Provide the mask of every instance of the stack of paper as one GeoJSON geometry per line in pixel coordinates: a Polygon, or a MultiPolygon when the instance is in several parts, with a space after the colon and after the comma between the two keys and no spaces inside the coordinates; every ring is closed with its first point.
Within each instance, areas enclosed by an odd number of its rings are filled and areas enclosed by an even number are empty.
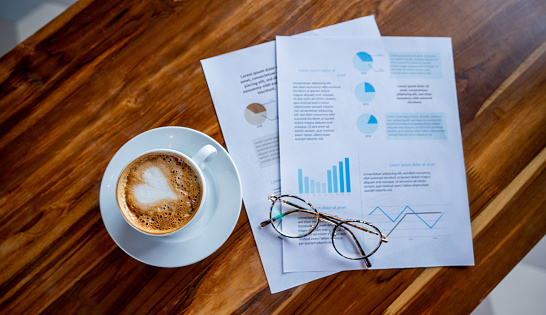
{"type": "MultiPolygon", "coordinates": [[[[339,271],[366,268],[361,262],[348,260],[338,255],[329,242],[306,242],[301,239],[282,239],[271,227],[261,228],[259,223],[268,219],[271,202],[266,199],[269,194],[293,194],[308,200],[320,211],[347,219],[355,219],[373,222],[391,240],[371,257],[373,269],[465,265],[473,265],[473,254],[464,165],[454,75],[451,41],[447,38],[381,37],[373,17],[365,17],[291,37],[278,36],[277,40],[201,61],[202,66],[228,149],[240,172],[243,186],[243,200],[272,294],[339,271]]],[[[327,241],[331,236],[321,235],[327,241]]]]}

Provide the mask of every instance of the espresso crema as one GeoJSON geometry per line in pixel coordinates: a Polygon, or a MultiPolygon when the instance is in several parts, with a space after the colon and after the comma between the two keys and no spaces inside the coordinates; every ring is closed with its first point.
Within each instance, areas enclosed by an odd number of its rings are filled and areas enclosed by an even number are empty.
{"type": "Polygon", "coordinates": [[[126,219],[135,227],[142,231],[152,234],[166,234],[177,230],[184,226],[193,218],[200,206],[202,197],[202,183],[197,172],[184,158],[170,152],[153,152],[144,155],[131,162],[123,171],[118,181],[116,193],[119,206],[126,219]]]}

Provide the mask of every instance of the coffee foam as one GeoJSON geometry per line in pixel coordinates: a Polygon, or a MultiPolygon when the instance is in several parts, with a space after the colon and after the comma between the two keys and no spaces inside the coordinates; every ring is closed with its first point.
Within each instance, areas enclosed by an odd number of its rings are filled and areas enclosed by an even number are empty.
{"type": "Polygon", "coordinates": [[[154,234],[165,234],[176,230],[187,224],[195,214],[200,206],[202,195],[202,185],[196,171],[182,158],[169,153],[151,153],[141,157],[134,161],[125,169],[120,177],[117,191],[119,204],[124,215],[134,226],[143,231],[154,234]]]}
{"type": "Polygon", "coordinates": [[[148,205],[155,203],[164,199],[177,199],[177,195],[174,193],[166,179],[161,169],[154,166],[152,166],[144,170],[143,175],[143,180],[145,184],[134,186],[132,192],[138,203],[145,207],[148,205]]]}

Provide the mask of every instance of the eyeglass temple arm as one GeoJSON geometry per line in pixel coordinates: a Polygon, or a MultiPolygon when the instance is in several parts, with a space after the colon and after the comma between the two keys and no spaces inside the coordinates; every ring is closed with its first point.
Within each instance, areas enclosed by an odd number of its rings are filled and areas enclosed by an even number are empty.
{"type": "Polygon", "coordinates": [[[272,223],[274,221],[281,219],[287,215],[288,215],[295,212],[303,212],[310,213],[314,215],[316,215],[317,214],[313,211],[308,210],[301,208],[297,207],[300,209],[296,209],[290,210],[277,216],[270,219],[264,221],[260,223],[260,226],[263,227],[267,226],[267,225],[272,223]]]}
{"type": "Polygon", "coordinates": [[[269,199],[270,201],[275,202],[276,200],[280,200],[283,203],[287,204],[296,208],[300,210],[292,210],[288,211],[268,220],[261,222],[259,226],[264,227],[272,222],[282,218],[287,215],[296,212],[305,212],[310,213],[315,215],[316,213],[312,211],[308,210],[288,201],[279,197],[270,194],[269,199]]]}
{"type": "MultiPolygon", "coordinates": [[[[363,227],[353,224],[350,222],[343,223],[350,226],[361,230],[372,234],[377,235],[381,234],[381,242],[383,242],[387,243],[388,241],[388,237],[382,233],[378,233],[372,230],[367,229],[363,227]]],[[[345,221],[345,220],[329,215],[322,213],[318,212],[320,216],[324,216],[325,218],[330,220],[345,221]]]]}

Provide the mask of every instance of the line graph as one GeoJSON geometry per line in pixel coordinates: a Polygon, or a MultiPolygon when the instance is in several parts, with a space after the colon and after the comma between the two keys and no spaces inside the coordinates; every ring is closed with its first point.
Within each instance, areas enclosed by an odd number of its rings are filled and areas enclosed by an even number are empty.
{"type": "Polygon", "coordinates": [[[396,223],[394,225],[387,234],[388,237],[405,219],[405,222],[409,222],[410,220],[405,218],[414,217],[419,218],[411,223],[411,227],[407,230],[417,229],[415,222],[423,223],[428,229],[433,229],[444,215],[446,212],[436,211],[415,211],[409,206],[405,206],[395,217],[390,215],[380,207],[376,207],[368,214],[371,215],[376,212],[381,213],[392,223],[396,223]],[[427,218],[428,222],[424,219],[427,218]]]}

